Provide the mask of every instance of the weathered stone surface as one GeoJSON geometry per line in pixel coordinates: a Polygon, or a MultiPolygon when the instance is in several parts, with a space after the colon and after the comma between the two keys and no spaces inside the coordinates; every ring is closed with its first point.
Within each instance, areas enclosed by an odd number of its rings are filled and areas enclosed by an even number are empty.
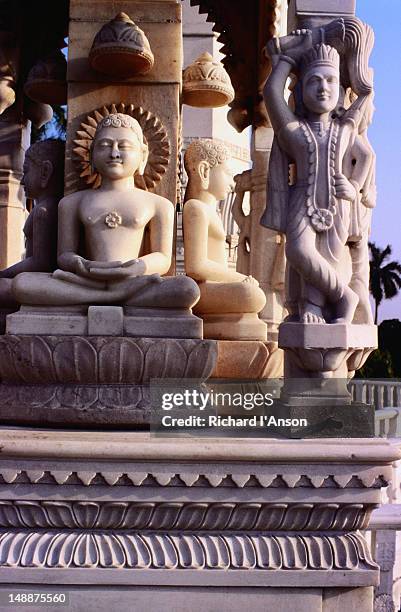
{"type": "Polygon", "coordinates": [[[340,402],[339,397],[335,397],[331,405],[329,396],[322,394],[322,398],[313,397],[309,400],[306,396],[301,398],[294,394],[288,399],[288,403],[278,403],[272,413],[278,418],[298,420],[306,419],[307,426],[277,427],[276,433],[285,437],[296,438],[362,438],[375,437],[375,411],[374,406],[360,403],[340,402]]]}
{"type": "Polygon", "coordinates": [[[217,356],[216,342],[207,340],[163,339],[144,338],[136,339],[123,337],[37,336],[18,336],[7,334],[0,338],[0,379],[7,383],[30,383],[43,384],[60,383],[83,384],[146,384],[153,378],[192,378],[207,379],[214,369],[217,356]]]}
{"type": "Polygon", "coordinates": [[[2,383],[0,387],[0,423],[12,425],[63,427],[67,426],[76,428],[95,429],[100,427],[106,430],[124,428],[130,430],[148,430],[151,416],[151,406],[149,386],[136,384],[88,384],[84,385],[68,384],[8,384],[2,383]]]}
{"type": "Polygon", "coordinates": [[[124,335],[124,312],[122,307],[109,306],[90,306],[88,309],[88,336],[116,336],[118,337],[124,335]]]}

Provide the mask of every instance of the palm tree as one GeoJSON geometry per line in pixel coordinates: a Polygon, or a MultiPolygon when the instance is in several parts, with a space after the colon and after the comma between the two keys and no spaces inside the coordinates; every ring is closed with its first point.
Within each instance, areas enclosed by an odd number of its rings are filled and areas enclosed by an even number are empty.
{"type": "Polygon", "coordinates": [[[401,264],[396,261],[391,261],[384,265],[384,262],[390,257],[392,250],[389,244],[384,250],[376,246],[375,243],[369,243],[370,252],[371,256],[370,261],[370,290],[375,302],[375,324],[377,324],[378,314],[378,308],[383,299],[391,299],[397,295],[401,288],[401,264]]]}

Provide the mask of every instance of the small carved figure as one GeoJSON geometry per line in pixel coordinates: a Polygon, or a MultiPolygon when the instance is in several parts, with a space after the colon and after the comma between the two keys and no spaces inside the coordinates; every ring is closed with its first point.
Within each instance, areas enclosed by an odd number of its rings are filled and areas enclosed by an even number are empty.
{"type": "Polygon", "coordinates": [[[26,221],[23,230],[25,236],[26,254],[23,260],[0,272],[0,305],[4,308],[10,308],[18,306],[12,293],[12,279],[17,275],[23,272],[49,272],[55,270],[57,266],[57,220],[58,204],[63,193],[64,159],[65,146],[62,140],[49,139],[35,143],[27,151],[24,162],[22,183],[27,197],[35,201],[34,206],[26,221]]]}
{"type": "Polygon", "coordinates": [[[372,107],[372,94],[360,95],[346,111],[341,106],[340,59],[337,49],[323,43],[312,45],[311,30],[299,30],[286,39],[285,54],[280,50],[280,39],[275,39],[267,46],[274,67],[265,87],[265,101],[276,137],[270,160],[267,208],[261,222],[267,227],[286,234],[287,278],[287,305],[290,320],[306,323],[371,323],[368,287],[368,274],[367,237],[369,229],[368,209],[374,205],[374,154],[366,136],[369,115],[372,107]],[[284,89],[290,72],[298,72],[301,99],[294,113],[284,99],[284,89]],[[289,187],[288,172],[290,161],[296,164],[296,178],[294,184],[289,187]]]}
{"type": "Polygon", "coordinates": [[[185,153],[184,162],[188,178],[183,215],[184,239],[184,252],[186,273],[197,281],[201,292],[201,298],[194,311],[204,319],[204,337],[263,339],[266,337],[266,325],[256,316],[265,306],[265,295],[254,278],[246,276],[228,267],[225,244],[226,236],[221,218],[216,208],[218,202],[224,199],[234,186],[232,174],[227,163],[230,156],[226,147],[208,139],[200,139],[192,142],[185,153]]]}
{"type": "Polygon", "coordinates": [[[161,196],[134,187],[134,175],[143,171],[149,153],[139,123],[129,115],[117,113],[108,115],[98,125],[92,146],[91,162],[101,177],[101,186],[97,189],[82,190],[62,198],[59,207],[59,226],[58,269],[52,274],[19,274],[14,281],[14,294],[22,304],[38,305],[109,304],[167,308],[190,308],[198,299],[199,291],[195,283],[187,277],[160,277],[168,272],[171,262],[174,220],[174,206],[161,196]]]}

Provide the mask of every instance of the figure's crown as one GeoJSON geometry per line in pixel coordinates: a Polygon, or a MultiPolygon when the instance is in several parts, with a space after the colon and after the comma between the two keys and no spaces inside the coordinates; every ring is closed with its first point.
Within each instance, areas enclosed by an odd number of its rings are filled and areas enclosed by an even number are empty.
{"type": "Polygon", "coordinates": [[[323,65],[329,65],[339,70],[340,66],[340,56],[335,48],[325,44],[318,44],[313,47],[306,53],[302,57],[300,67],[301,75],[304,75],[312,66],[323,65]]]}

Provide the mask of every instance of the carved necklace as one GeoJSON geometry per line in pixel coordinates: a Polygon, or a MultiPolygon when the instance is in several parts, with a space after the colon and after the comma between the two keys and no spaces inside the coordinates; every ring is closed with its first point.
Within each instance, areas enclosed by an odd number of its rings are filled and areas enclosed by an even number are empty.
{"type": "Polygon", "coordinates": [[[314,229],[318,232],[323,232],[328,230],[334,225],[334,217],[337,211],[336,202],[335,178],[336,170],[336,153],[339,130],[339,124],[334,120],[330,125],[327,145],[329,154],[328,157],[328,166],[327,170],[328,176],[329,204],[328,208],[321,208],[316,205],[317,173],[319,161],[319,149],[316,137],[310,125],[305,121],[299,122],[307,144],[309,167],[306,206],[307,214],[314,229]]]}
{"type": "Polygon", "coordinates": [[[115,211],[106,214],[104,221],[104,222],[110,229],[114,229],[121,225],[122,223],[122,218],[120,214],[115,211]]]}

